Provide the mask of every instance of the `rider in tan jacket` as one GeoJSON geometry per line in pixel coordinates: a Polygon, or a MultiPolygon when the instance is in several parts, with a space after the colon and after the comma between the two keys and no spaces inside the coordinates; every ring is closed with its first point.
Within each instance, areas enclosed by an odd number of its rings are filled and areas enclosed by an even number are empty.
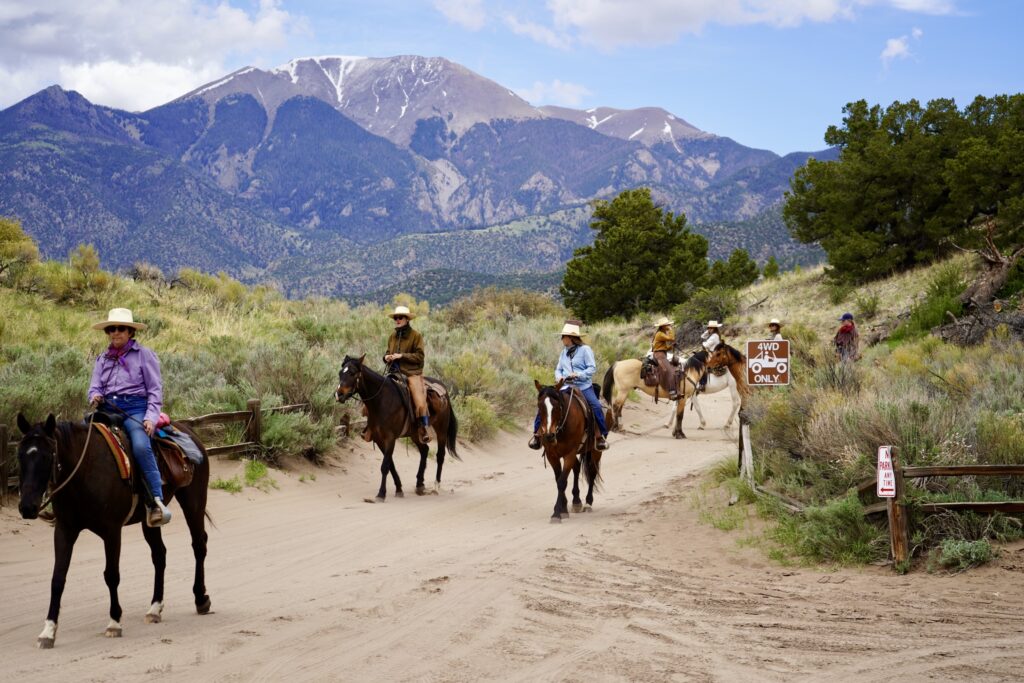
{"type": "Polygon", "coordinates": [[[429,414],[423,372],[425,354],[422,335],[408,324],[414,316],[406,306],[397,306],[390,316],[395,322],[395,329],[388,341],[387,352],[383,359],[388,365],[389,372],[399,372],[405,376],[419,424],[419,436],[422,442],[429,442],[429,414]]]}

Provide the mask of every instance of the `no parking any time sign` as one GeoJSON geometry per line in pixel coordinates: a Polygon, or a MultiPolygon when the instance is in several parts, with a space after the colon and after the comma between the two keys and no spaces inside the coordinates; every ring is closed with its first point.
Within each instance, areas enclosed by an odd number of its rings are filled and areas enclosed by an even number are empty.
{"type": "Polygon", "coordinates": [[[877,479],[876,492],[878,497],[893,498],[896,496],[896,485],[891,453],[891,446],[883,446],[878,447],[877,464],[877,479]]]}
{"type": "Polygon", "coordinates": [[[788,385],[790,381],[789,341],[754,340],[747,342],[747,383],[752,386],[773,386],[788,385]]]}

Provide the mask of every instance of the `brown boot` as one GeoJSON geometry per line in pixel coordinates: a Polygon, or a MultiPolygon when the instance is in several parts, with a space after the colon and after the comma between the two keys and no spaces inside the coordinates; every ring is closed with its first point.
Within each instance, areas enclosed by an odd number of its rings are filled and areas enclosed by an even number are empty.
{"type": "Polygon", "coordinates": [[[428,428],[428,417],[420,417],[421,423],[419,427],[418,434],[419,438],[422,443],[428,443],[431,441],[428,428]]]}
{"type": "Polygon", "coordinates": [[[368,426],[362,431],[361,438],[366,442],[372,442],[373,438],[369,427],[368,426]]]}

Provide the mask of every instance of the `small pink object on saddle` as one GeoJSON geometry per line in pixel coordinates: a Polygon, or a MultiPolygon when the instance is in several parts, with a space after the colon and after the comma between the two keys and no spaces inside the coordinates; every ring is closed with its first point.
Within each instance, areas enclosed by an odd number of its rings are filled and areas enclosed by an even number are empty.
{"type": "Polygon", "coordinates": [[[165,412],[161,412],[156,423],[155,428],[159,429],[170,425],[171,421],[169,417],[165,412]]]}

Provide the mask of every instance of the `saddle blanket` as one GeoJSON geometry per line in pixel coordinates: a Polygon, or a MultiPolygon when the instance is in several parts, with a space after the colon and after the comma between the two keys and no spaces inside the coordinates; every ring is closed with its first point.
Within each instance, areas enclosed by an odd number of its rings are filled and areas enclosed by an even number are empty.
{"type": "Polygon", "coordinates": [[[108,425],[102,423],[94,422],[93,427],[102,435],[108,446],[110,451],[114,458],[117,465],[120,476],[123,480],[131,480],[131,460],[117,435],[114,434],[108,425]]]}

